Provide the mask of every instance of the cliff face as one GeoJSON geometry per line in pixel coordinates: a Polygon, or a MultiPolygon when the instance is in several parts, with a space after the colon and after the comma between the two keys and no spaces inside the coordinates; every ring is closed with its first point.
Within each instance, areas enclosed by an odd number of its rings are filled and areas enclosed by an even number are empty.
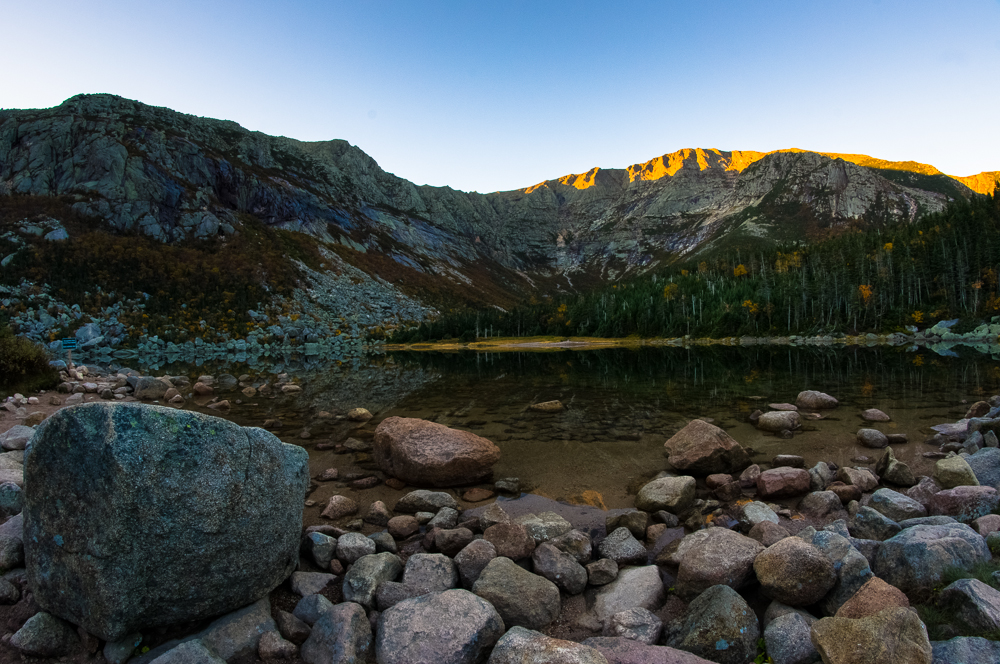
{"type": "Polygon", "coordinates": [[[829,155],[793,150],[772,153],[684,150],[623,169],[594,169],[514,191],[478,194],[413,184],[383,171],[366,153],[342,140],[309,143],[247,131],[235,123],[195,117],[108,95],[77,96],[50,110],[0,110],[0,196],[60,197],[82,216],[104,220],[114,231],[142,233],[166,242],[239,233],[249,214],[269,225],[311,234],[321,242],[348,248],[347,258],[378,272],[379,266],[361,256],[379,256],[432,277],[479,288],[485,279],[494,287],[515,293],[540,282],[568,289],[576,278],[610,278],[681,255],[692,255],[730,244],[748,245],[814,238],[854,220],[880,218],[913,219],[922,212],[941,209],[950,197],[967,196],[986,185],[966,178],[966,185],[927,166],[884,162],[859,155],[829,155]]]}

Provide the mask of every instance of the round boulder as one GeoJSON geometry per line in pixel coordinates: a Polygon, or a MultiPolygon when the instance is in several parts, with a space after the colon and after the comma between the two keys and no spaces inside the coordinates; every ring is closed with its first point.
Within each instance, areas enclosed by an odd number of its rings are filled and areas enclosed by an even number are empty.
{"type": "Polygon", "coordinates": [[[833,564],[826,555],[814,546],[797,537],[787,537],[770,546],[756,557],[753,567],[764,595],[789,606],[805,606],[818,602],[832,589],[838,578],[833,564]]]}
{"type": "Polygon", "coordinates": [[[491,441],[471,433],[452,429],[443,425],[414,418],[391,417],[382,421],[376,429],[373,446],[375,460],[384,472],[410,484],[440,487],[455,486],[472,483],[483,479],[491,474],[493,465],[499,460],[500,450],[491,441]]]}

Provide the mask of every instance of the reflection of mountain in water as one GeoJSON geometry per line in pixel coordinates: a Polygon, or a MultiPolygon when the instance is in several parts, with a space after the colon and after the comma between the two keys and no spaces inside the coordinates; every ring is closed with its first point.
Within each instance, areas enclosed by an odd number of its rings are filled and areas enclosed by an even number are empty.
{"type": "MultiPolygon", "coordinates": [[[[601,392],[606,396],[602,416],[619,420],[638,410],[727,403],[756,396],[792,401],[800,390],[818,389],[839,395],[875,395],[895,399],[919,399],[980,392],[993,394],[1000,390],[1000,375],[991,356],[957,347],[955,357],[944,357],[922,349],[917,352],[886,346],[866,347],[710,346],[689,348],[651,347],[552,352],[461,353],[397,352],[388,354],[402,364],[419,368],[445,377],[446,389],[456,409],[463,405],[459,396],[477,392],[494,400],[511,398],[529,402],[559,399],[572,408],[572,401],[586,393],[601,392]]],[[[427,392],[412,395],[415,399],[431,396],[427,392]]],[[[437,393],[438,382],[429,388],[437,393]]]]}
{"type": "Polygon", "coordinates": [[[441,374],[432,368],[426,368],[410,363],[401,363],[390,357],[373,357],[367,362],[363,361],[350,365],[330,367],[321,370],[296,373],[304,388],[303,402],[309,402],[315,410],[343,409],[364,406],[374,413],[389,409],[409,396],[441,378],[441,374]]]}

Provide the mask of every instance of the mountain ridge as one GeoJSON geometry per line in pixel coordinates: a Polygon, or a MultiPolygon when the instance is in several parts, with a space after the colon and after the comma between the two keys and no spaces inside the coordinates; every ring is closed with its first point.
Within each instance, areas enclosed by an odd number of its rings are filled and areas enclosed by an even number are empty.
{"type": "Polygon", "coordinates": [[[573,289],[590,282],[647,270],[658,264],[736,244],[748,246],[806,241],[830,234],[853,223],[897,219],[912,221],[925,211],[941,210],[950,198],[966,197],[989,184],[988,173],[964,178],[972,187],[918,162],[890,162],[870,157],[789,149],[769,152],[685,149],[621,169],[593,169],[514,190],[482,194],[413,183],[386,172],[363,150],[342,139],[308,142],[250,131],[231,121],[202,118],[110,95],[78,95],[51,109],[0,111],[0,199],[19,196],[60,198],[80,217],[101,219],[112,232],[143,234],[163,242],[225,237],[241,231],[247,218],[257,218],[269,227],[306,233],[338,253],[343,260],[368,272],[405,281],[439,280],[454,292],[488,301],[505,291],[515,298],[536,290],[573,289]]]}

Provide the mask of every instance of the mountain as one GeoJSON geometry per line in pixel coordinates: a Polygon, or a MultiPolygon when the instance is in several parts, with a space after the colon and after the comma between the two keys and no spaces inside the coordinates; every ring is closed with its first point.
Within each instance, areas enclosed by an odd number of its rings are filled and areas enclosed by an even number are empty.
{"type": "Polygon", "coordinates": [[[409,296],[443,306],[457,302],[506,305],[530,292],[574,289],[684,257],[704,255],[732,245],[745,249],[822,238],[855,223],[916,219],[923,212],[941,210],[949,200],[987,190],[995,173],[956,179],[916,162],[888,162],[865,156],[789,150],[763,152],[686,149],[622,169],[593,169],[513,191],[480,194],[415,184],[383,171],[371,157],[343,140],[305,142],[248,131],[233,122],[201,118],[104,94],[77,96],[50,110],[0,110],[0,218],[6,229],[35,216],[67,221],[70,242],[82,229],[149,238],[168,245],[196,241],[224,242],[258,228],[298,232],[321,252],[308,266],[313,272],[354,270],[352,279],[368,280],[395,297],[409,296]]]}

